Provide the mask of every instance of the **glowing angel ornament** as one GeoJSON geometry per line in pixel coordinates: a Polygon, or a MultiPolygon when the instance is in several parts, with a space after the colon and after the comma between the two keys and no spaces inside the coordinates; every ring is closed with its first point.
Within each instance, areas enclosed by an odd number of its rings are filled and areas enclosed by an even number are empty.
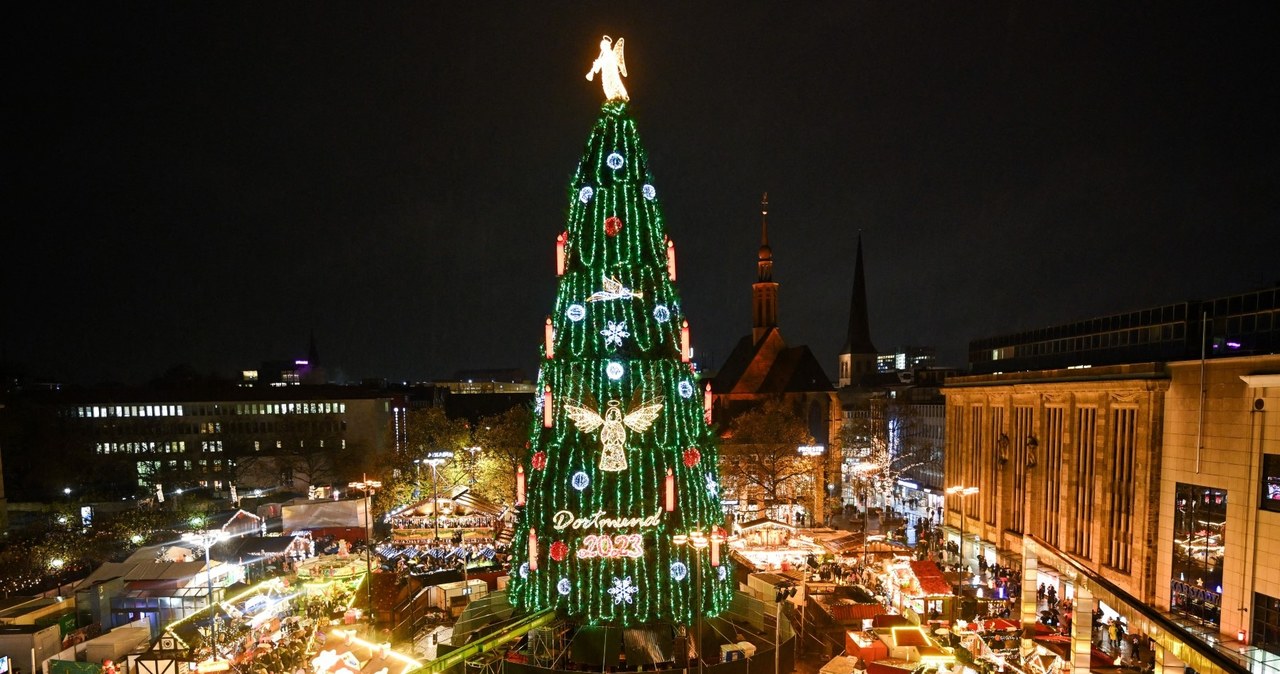
{"type": "Polygon", "coordinates": [[[624,47],[624,39],[620,37],[615,45],[609,36],[604,36],[600,44],[600,53],[593,63],[592,69],[586,76],[587,81],[592,81],[595,73],[600,72],[604,93],[607,100],[616,100],[629,101],[629,96],[620,78],[627,76],[623,51],[624,47]]]}
{"type": "Polygon", "coordinates": [[[593,292],[587,299],[587,302],[612,300],[617,299],[627,299],[640,298],[643,296],[642,292],[637,292],[625,287],[616,278],[604,277],[602,279],[603,290],[593,292]]]}
{"type": "Polygon", "coordinates": [[[591,433],[599,429],[602,451],[599,467],[604,472],[620,472],[628,468],[625,450],[627,428],[638,434],[647,430],[655,421],[663,406],[663,396],[658,396],[635,407],[624,416],[622,410],[620,400],[611,400],[607,403],[603,416],[580,403],[568,402],[564,405],[565,411],[580,432],[591,433]]]}

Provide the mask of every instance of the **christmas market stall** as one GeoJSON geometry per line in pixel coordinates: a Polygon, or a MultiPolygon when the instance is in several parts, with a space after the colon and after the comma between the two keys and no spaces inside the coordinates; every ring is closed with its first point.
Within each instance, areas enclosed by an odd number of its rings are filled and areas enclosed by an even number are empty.
{"type": "Polygon", "coordinates": [[[822,546],[814,543],[810,537],[797,535],[797,527],[775,520],[763,518],[734,525],[733,535],[728,542],[730,549],[736,553],[735,557],[747,561],[758,571],[784,571],[799,568],[807,568],[810,560],[827,555],[827,550],[822,546]]]}
{"type": "Polygon", "coordinates": [[[888,579],[886,590],[892,605],[904,614],[917,616],[922,622],[948,614],[950,607],[949,603],[955,599],[952,587],[936,563],[929,561],[896,560],[885,564],[885,574],[888,579]]]}

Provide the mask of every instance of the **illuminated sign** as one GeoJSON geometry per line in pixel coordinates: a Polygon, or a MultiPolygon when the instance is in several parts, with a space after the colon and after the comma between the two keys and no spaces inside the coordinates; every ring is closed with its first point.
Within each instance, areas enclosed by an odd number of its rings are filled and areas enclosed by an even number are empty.
{"type": "Polygon", "coordinates": [[[609,517],[604,509],[602,509],[592,514],[581,517],[569,510],[559,510],[553,517],[553,528],[559,532],[569,528],[578,529],[595,529],[604,528],[619,529],[637,527],[649,527],[658,525],[661,517],[661,511],[656,512],[652,515],[645,517],[609,517]]]}
{"type": "Polygon", "coordinates": [[[619,558],[623,557],[638,558],[643,556],[643,537],[639,534],[626,535],[620,534],[611,537],[607,535],[589,535],[583,538],[583,546],[577,551],[576,555],[579,559],[602,558],[619,558]]]}
{"type": "Polygon", "coordinates": [[[806,445],[797,447],[797,451],[801,456],[813,457],[820,456],[825,453],[825,446],[821,445],[806,445]]]}

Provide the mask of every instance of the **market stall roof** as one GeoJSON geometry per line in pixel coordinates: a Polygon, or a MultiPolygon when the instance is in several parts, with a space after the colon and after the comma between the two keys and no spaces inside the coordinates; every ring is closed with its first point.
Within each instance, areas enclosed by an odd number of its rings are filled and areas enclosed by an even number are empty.
{"type": "Polygon", "coordinates": [[[912,571],[918,580],[921,589],[925,596],[951,596],[953,592],[951,583],[947,581],[940,568],[934,561],[911,561],[910,566],[912,571]]]}
{"type": "Polygon", "coordinates": [[[769,518],[759,518],[751,521],[740,523],[739,530],[746,531],[752,529],[765,527],[778,528],[784,528],[793,532],[797,530],[796,527],[787,523],[769,518]]]}
{"type": "Polygon", "coordinates": [[[981,622],[981,629],[984,631],[1004,631],[1021,630],[1021,625],[1014,621],[1001,618],[989,620],[981,622]]]}
{"type": "Polygon", "coordinates": [[[298,537],[291,536],[275,536],[271,537],[249,536],[238,538],[236,548],[230,553],[234,556],[267,555],[283,554],[289,550],[298,537]]]}
{"type": "Polygon", "coordinates": [[[857,668],[859,658],[852,656],[836,656],[828,662],[819,670],[819,674],[853,674],[857,668]]]}

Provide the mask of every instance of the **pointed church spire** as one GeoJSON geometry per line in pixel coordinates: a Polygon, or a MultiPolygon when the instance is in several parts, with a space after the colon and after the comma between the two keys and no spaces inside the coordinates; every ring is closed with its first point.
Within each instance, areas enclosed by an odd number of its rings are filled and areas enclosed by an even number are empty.
{"type": "Polygon", "coordinates": [[[761,227],[762,237],[758,255],[758,282],[770,282],[772,275],[772,253],[768,241],[768,227],[767,223],[768,207],[768,196],[766,191],[762,196],[761,207],[762,222],[761,227]]]}
{"type": "Polygon", "coordinates": [[[870,333],[861,232],[859,232],[856,256],[846,343],[840,354],[840,370],[839,385],[843,387],[857,383],[863,375],[874,371],[877,351],[871,340],[870,333]]]}
{"type": "Polygon", "coordinates": [[[753,305],[753,340],[758,343],[763,336],[778,326],[777,307],[778,284],[772,281],[772,252],[768,242],[767,218],[768,210],[768,197],[765,191],[761,203],[761,212],[762,220],[761,227],[762,239],[758,254],[757,267],[757,282],[752,285],[753,305]]]}

